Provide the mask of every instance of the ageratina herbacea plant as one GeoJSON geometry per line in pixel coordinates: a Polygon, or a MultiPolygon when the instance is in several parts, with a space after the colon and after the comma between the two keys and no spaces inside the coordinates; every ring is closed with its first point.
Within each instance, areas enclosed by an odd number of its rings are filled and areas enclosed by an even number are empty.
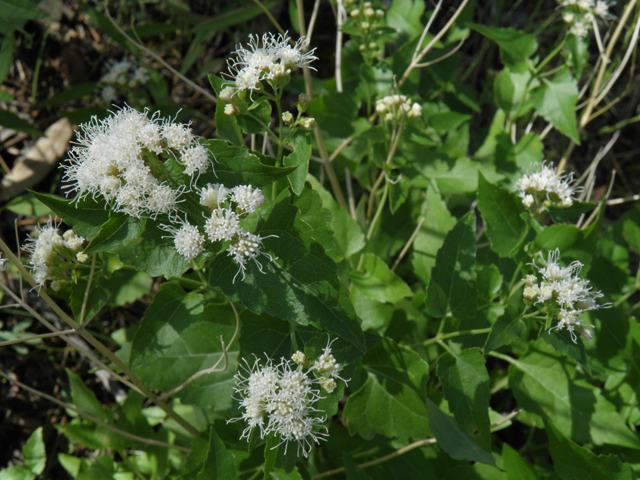
{"type": "MultiPolygon", "coordinates": [[[[20,397],[56,403],[56,427],[29,432],[31,439],[6,450],[17,453],[3,478],[38,477],[174,479],[470,478],[629,479],[638,477],[640,345],[638,264],[640,227],[632,136],[638,87],[632,80],[638,35],[637,2],[573,1],[481,7],[470,1],[446,2],[341,0],[337,2],[273,2],[260,8],[220,9],[220,19],[201,12],[143,24],[162,10],[146,10],[133,37],[89,6],[87,19],[102,19],[124,51],[103,50],[90,83],[61,97],[79,99],[93,88],[92,109],[68,113],[79,125],[57,178],[6,205],[1,257],[3,376],[9,425],[18,425],[20,397]],[[68,369],[50,385],[33,373],[48,362],[68,369]],[[171,78],[153,65],[148,51],[171,67],[171,78]],[[35,209],[38,218],[19,218],[15,216],[35,209]],[[243,33],[261,21],[260,34],[243,33]]],[[[39,118],[52,114],[53,98],[39,118]]],[[[20,422],[24,432],[38,421],[20,422]]]]}

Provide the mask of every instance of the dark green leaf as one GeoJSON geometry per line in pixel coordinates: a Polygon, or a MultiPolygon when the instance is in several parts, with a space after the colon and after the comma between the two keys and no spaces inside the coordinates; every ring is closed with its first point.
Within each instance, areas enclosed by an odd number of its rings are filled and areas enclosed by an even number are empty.
{"type": "Polygon", "coordinates": [[[245,112],[240,113],[235,117],[238,125],[245,134],[260,134],[266,131],[270,122],[272,109],[270,102],[264,97],[264,101],[258,101],[244,113],[245,112]]]}
{"type": "Polygon", "coordinates": [[[580,145],[580,141],[577,129],[576,115],[575,111],[578,93],[577,83],[567,68],[565,68],[554,76],[552,80],[542,79],[543,84],[531,93],[533,102],[537,111],[542,117],[553,125],[559,132],[564,134],[577,144],[580,145]]]}
{"type": "Polygon", "coordinates": [[[235,460],[232,454],[226,450],[224,444],[213,428],[211,426],[209,438],[209,450],[202,467],[197,477],[197,480],[235,480],[239,478],[235,460]]]}
{"type": "Polygon", "coordinates": [[[519,198],[514,194],[488,182],[480,171],[479,176],[479,198],[478,207],[486,223],[487,235],[491,241],[491,248],[502,257],[509,257],[515,255],[526,239],[529,229],[527,223],[519,216],[526,211],[519,198]]]}
{"type": "Polygon", "coordinates": [[[0,125],[6,128],[11,129],[25,133],[32,136],[39,137],[45,135],[42,131],[34,127],[28,122],[24,120],[15,114],[9,111],[4,109],[0,109],[0,125]]]}
{"type": "Polygon", "coordinates": [[[71,294],[69,299],[69,303],[76,321],[80,323],[81,314],[84,308],[85,314],[83,321],[87,322],[93,318],[104,306],[110,297],[110,293],[98,282],[93,282],[85,305],[85,296],[87,293],[87,281],[83,280],[70,286],[71,294]]]}
{"type": "Polygon", "coordinates": [[[217,135],[222,139],[227,141],[237,146],[242,146],[244,143],[241,131],[234,116],[228,115],[224,112],[226,104],[222,101],[219,98],[220,93],[225,86],[225,81],[211,74],[207,76],[218,98],[215,115],[216,131],[217,135]]]}
{"type": "Polygon", "coordinates": [[[603,455],[597,456],[585,448],[579,446],[567,438],[550,422],[545,422],[545,427],[549,440],[550,446],[549,451],[553,460],[555,470],[563,480],[583,479],[588,480],[633,480],[635,476],[630,466],[623,464],[616,455],[603,455]]]}
{"type": "Polygon", "coordinates": [[[531,87],[536,85],[531,82],[532,75],[529,70],[518,71],[513,71],[505,67],[495,79],[494,86],[495,101],[498,107],[505,111],[511,120],[515,120],[530,110],[532,106],[530,102],[528,93],[531,87]]]}
{"type": "Polygon", "coordinates": [[[212,261],[210,279],[212,284],[220,286],[232,301],[239,301],[256,314],[264,312],[301,325],[311,324],[342,337],[364,351],[364,338],[346,288],[337,276],[336,265],[324,252],[321,246],[308,235],[303,234],[308,228],[301,222],[299,210],[282,194],[282,199],[274,205],[265,223],[256,232],[264,238],[263,250],[278,258],[271,261],[264,257],[260,259],[262,267],[253,262],[249,262],[243,279],[239,272],[239,266],[228,255],[219,255],[212,261]]]}
{"type": "Polygon", "coordinates": [[[549,213],[555,223],[564,223],[576,219],[585,213],[592,211],[596,206],[595,204],[589,203],[574,202],[572,206],[567,208],[550,208],[549,213]]]}
{"type": "Polygon", "coordinates": [[[300,195],[304,187],[307,176],[311,151],[311,146],[310,133],[301,129],[297,129],[294,133],[290,143],[294,150],[294,152],[284,157],[284,165],[288,167],[297,167],[287,176],[293,192],[297,195],[300,195]]]}
{"type": "MultiPolygon", "coordinates": [[[[2,45],[0,47],[0,84],[3,84],[6,77],[9,71],[12,62],[15,49],[15,35],[13,31],[5,35],[2,41],[2,45]]],[[[2,93],[8,93],[3,91],[2,93]]]]}
{"type": "Polygon", "coordinates": [[[70,369],[65,369],[69,380],[71,393],[72,403],[77,409],[94,417],[100,419],[104,419],[105,413],[100,402],[97,398],[92,390],[85,386],[81,379],[74,373],[70,369]]]}
{"type": "Polygon", "coordinates": [[[84,83],[72,87],[46,101],[42,102],[43,105],[51,106],[64,105],[74,101],[79,100],[88,96],[95,96],[95,92],[99,89],[99,85],[95,83],[84,83]]]}
{"type": "Polygon", "coordinates": [[[464,432],[460,431],[453,417],[446,414],[434,403],[429,399],[427,399],[427,407],[430,427],[440,447],[454,459],[480,462],[488,465],[495,466],[495,461],[492,455],[473,442],[464,432]]]}
{"type": "Polygon", "coordinates": [[[360,263],[360,268],[351,272],[349,276],[352,282],[353,287],[359,290],[362,294],[371,299],[381,302],[397,303],[401,299],[412,295],[411,290],[404,281],[391,271],[384,261],[377,256],[371,253],[365,253],[360,263]]]}
{"type": "Polygon", "coordinates": [[[575,343],[571,337],[570,333],[566,330],[561,330],[556,329],[549,331],[544,331],[540,336],[544,341],[555,348],[560,353],[570,357],[577,361],[582,366],[586,372],[591,373],[591,369],[590,368],[582,339],[578,336],[575,343]]]}
{"type": "Polygon", "coordinates": [[[476,219],[475,214],[472,210],[464,216],[447,235],[442,246],[438,252],[428,288],[427,305],[427,310],[430,315],[437,317],[444,317],[449,310],[454,317],[460,319],[474,319],[476,314],[476,282],[475,259],[476,253],[475,230],[476,219]]]}
{"type": "Polygon", "coordinates": [[[447,352],[440,356],[438,363],[437,374],[442,383],[445,397],[448,401],[450,410],[453,415],[460,430],[486,451],[491,452],[490,422],[489,417],[489,377],[485,365],[485,359],[480,353],[478,348],[463,350],[459,355],[454,356],[447,352]]]}
{"type": "Polygon", "coordinates": [[[38,18],[40,15],[38,3],[21,0],[0,0],[0,10],[2,13],[3,18],[8,19],[31,20],[38,18]]]}
{"type": "Polygon", "coordinates": [[[520,336],[525,327],[525,325],[517,308],[509,304],[506,309],[503,315],[500,316],[493,325],[484,346],[484,352],[486,356],[491,350],[496,350],[502,346],[507,345],[520,336]]]}
{"type": "Polygon", "coordinates": [[[363,358],[363,367],[368,375],[366,381],[360,389],[349,397],[343,415],[349,425],[350,432],[359,434],[366,439],[372,439],[376,433],[390,437],[409,438],[407,437],[422,438],[428,435],[429,426],[425,404],[426,384],[429,374],[428,364],[416,353],[386,338],[363,358]]]}

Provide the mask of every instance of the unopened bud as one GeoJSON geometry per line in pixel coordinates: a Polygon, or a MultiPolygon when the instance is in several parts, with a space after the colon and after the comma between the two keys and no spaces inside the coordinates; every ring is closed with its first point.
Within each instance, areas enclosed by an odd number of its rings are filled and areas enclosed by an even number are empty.
{"type": "Polygon", "coordinates": [[[304,106],[307,106],[310,100],[310,96],[304,93],[301,93],[298,97],[298,103],[304,106]]]}
{"type": "Polygon", "coordinates": [[[367,2],[363,3],[363,8],[365,9],[370,8],[372,7],[372,3],[370,2],[367,2]]]}
{"type": "Polygon", "coordinates": [[[382,20],[380,19],[384,18],[384,11],[379,9],[375,11],[376,17],[378,20],[382,20]]]}
{"type": "Polygon", "coordinates": [[[294,116],[289,112],[284,112],[282,115],[282,119],[285,124],[287,125],[291,125],[294,121],[294,116]]]}
{"type": "Polygon", "coordinates": [[[536,301],[538,295],[536,290],[530,287],[528,287],[524,289],[523,295],[523,299],[525,303],[532,304],[536,301]]]}
{"type": "Polygon", "coordinates": [[[309,117],[302,119],[301,125],[304,129],[309,130],[309,131],[314,129],[317,125],[316,119],[309,117]]]}
{"type": "Polygon", "coordinates": [[[76,256],[77,261],[81,263],[85,263],[89,259],[89,255],[83,252],[79,252],[76,256]]]}
{"type": "Polygon", "coordinates": [[[372,50],[377,50],[378,46],[375,42],[371,42],[368,46],[369,49],[372,50]]]}
{"type": "Polygon", "coordinates": [[[235,90],[230,87],[226,87],[220,92],[219,99],[226,103],[231,103],[235,92],[235,90]]]}
{"type": "Polygon", "coordinates": [[[365,22],[367,21],[360,23],[360,26],[362,30],[367,30],[371,27],[370,26],[369,22],[365,22]]]}
{"type": "Polygon", "coordinates": [[[372,20],[375,16],[375,11],[371,8],[366,8],[364,11],[364,15],[367,20],[372,20]]]}
{"type": "Polygon", "coordinates": [[[323,378],[320,380],[321,386],[321,388],[327,392],[328,393],[332,393],[335,389],[337,385],[334,379],[332,378],[323,378]]]}
{"type": "Polygon", "coordinates": [[[306,356],[303,352],[299,351],[296,351],[292,356],[292,361],[296,364],[305,367],[309,366],[308,365],[308,360],[306,356]]]}
{"type": "Polygon", "coordinates": [[[231,104],[227,104],[224,109],[224,113],[227,115],[232,116],[236,115],[238,112],[235,106],[231,104]]]}
{"type": "Polygon", "coordinates": [[[357,20],[361,15],[361,13],[359,9],[355,9],[351,11],[350,14],[352,18],[357,20]]]}

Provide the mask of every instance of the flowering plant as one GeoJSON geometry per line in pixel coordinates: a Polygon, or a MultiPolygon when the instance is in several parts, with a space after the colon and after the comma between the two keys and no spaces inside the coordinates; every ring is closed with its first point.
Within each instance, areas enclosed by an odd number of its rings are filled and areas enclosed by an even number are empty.
{"type": "Polygon", "coordinates": [[[55,468],[75,478],[241,479],[358,478],[576,478],[629,479],[638,475],[640,410],[638,406],[640,331],[637,320],[640,215],[627,191],[639,183],[629,175],[620,183],[606,181],[608,161],[620,172],[634,168],[616,144],[622,130],[638,119],[619,99],[638,91],[618,81],[632,68],[639,31],[636,2],[563,1],[553,6],[512,5],[489,23],[473,2],[429,2],[340,0],[308,10],[297,0],[275,17],[269,2],[229,10],[210,22],[148,25],[140,35],[192,36],[178,66],[172,42],[160,56],[152,51],[167,42],[144,42],[87,5],[87,13],[125,48],[92,87],[114,106],[81,121],[57,181],[10,203],[4,215],[19,215],[26,204],[38,207],[37,219],[19,219],[16,249],[1,240],[0,282],[10,319],[0,339],[18,361],[0,374],[12,391],[23,389],[60,407],[55,427],[70,447],[46,440],[47,429],[34,431],[21,448],[24,463],[7,468],[7,478],[34,478],[55,468]],[[64,393],[39,385],[21,370],[38,348],[68,365],[64,393]],[[264,14],[278,33],[240,33],[246,20],[264,14]],[[150,67],[154,59],[183,81],[169,91],[169,77],[150,67]],[[516,11],[530,19],[520,30],[503,22],[516,11]],[[333,13],[332,40],[317,22],[333,13]],[[180,93],[186,84],[198,93],[188,105],[180,93]]]}

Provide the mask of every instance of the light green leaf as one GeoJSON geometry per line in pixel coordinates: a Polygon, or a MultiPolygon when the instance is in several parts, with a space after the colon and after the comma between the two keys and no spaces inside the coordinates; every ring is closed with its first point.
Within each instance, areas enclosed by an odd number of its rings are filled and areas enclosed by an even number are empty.
{"type": "Polygon", "coordinates": [[[509,370],[509,385],[515,396],[520,407],[540,418],[548,418],[566,436],[570,436],[574,441],[582,443],[590,441],[597,445],[605,444],[640,449],[640,441],[636,433],[632,432],[626,424],[614,405],[602,396],[599,389],[576,377],[575,369],[564,356],[559,354],[543,340],[539,338],[519,360],[513,360],[509,370]]]}
{"type": "Polygon", "coordinates": [[[601,455],[597,456],[585,448],[579,446],[564,436],[561,431],[550,422],[545,422],[545,427],[549,440],[549,451],[553,460],[555,470],[563,480],[573,480],[577,478],[587,480],[633,480],[635,476],[630,466],[623,464],[616,455],[601,455]]]}
{"type": "Polygon", "coordinates": [[[303,325],[311,324],[346,339],[364,352],[364,337],[346,288],[337,275],[336,265],[324,252],[321,246],[309,235],[307,226],[301,217],[299,209],[290,203],[287,192],[283,192],[280,201],[274,204],[265,223],[259,226],[256,232],[264,238],[263,250],[277,258],[272,261],[264,257],[260,258],[261,268],[254,262],[247,263],[243,279],[238,266],[228,255],[218,255],[210,265],[210,283],[219,286],[232,301],[240,301],[255,314],[264,313],[303,325]]]}
{"type": "Polygon", "coordinates": [[[69,380],[71,393],[72,403],[77,409],[94,417],[102,420],[105,416],[105,412],[100,401],[97,398],[92,390],[85,386],[81,379],[74,373],[70,369],[65,369],[69,380]]]}
{"type": "Polygon", "coordinates": [[[352,271],[349,276],[352,282],[353,288],[357,289],[364,295],[371,299],[381,302],[395,303],[404,298],[412,295],[411,290],[404,281],[388,268],[385,262],[374,254],[365,252],[360,263],[360,269],[352,271]]]}
{"type": "Polygon", "coordinates": [[[510,119],[514,120],[526,114],[532,107],[531,103],[527,101],[529,96],[528,93],[531,87],[536,85],[530,83],[532,75],[529,70],[517,71],[513,71],[505,67],[495,79],[494,84],[494,97],[497,106],[506,112],[510,119]]]}
{"type": "Polygon", "coordinates": [[[227,451],[223,442],[211,426],[209,438],[209,450],[202,467],[197,477],[197,480],[209,480],[213,479],[220,480],[235,480],[239,478],[235,459],[231,453],[227,451]]]}
{"type": "Polygon", "coordinates": [[[474,319],[476,314],[476,282],[475,259],[476,254],[475,227],[476,217],[472,210],[464,216],[447,235],[442,246],[438,252],[427,292],[427,312],[431,315],[439,318],[445,316],[449,310],[456,319],[474,319]]]}
{"type": "Polygon", "coordinates": [[[468,26],[496,43],[500,48],[500,55],[504,64],[510,66],[520,64],[524,62],[536,52],[538,45],[535,39],[532,35],[510,28],[505,28],[489,27],[482,25],[469,23],[468,26]]]}
{"type": "Polygon", "coordinates": [[[294,150],[292,153],[284,157],[284,165],[288,167],[296,167],[287,177],[291,186],[292,190],[296,195],[300,195],[304,187],[307,176],[311,151],[311,147],[310,132],[298,129],[294,133],[290,143],[294,150]]]}
{"type": "Polygon", "coordinates": [[[582,338],[578,336],[575,343],[567,330],[561,330],[555,329],[550,332],[548,331],[541,333],[540,337],[547,343],[555,348],[561,354],[571,357],[582,366],[587,373],[591,374],[591,369],[589,365],[582,338]]]}
{"type": "Polygon", "coordinates": [[[508,480],[539,480],[539,478],[532,466],[519,455],[517,451],[512,448],[505,442],[502,450],[503,468],[506,472],[508,480]]]}
{"type": "Polygon", "coordinates": [[[0,470],[0,480],[34,480],[37,476],[27,468],[22,466],[13,466],[6,469],[0,470]]]}
{"type": "Polygon", "coordinates": [[[32,473],[38,475],[42,473],[45,467],[47,458],[45,450],[45,445],[43,441],[42,431],[44,430],[40,427],[34,431],[29,438],[22,449],[22,453],[25,467],[29,469],[32,473]]]}
{"type": "Polygon", "coordinates": [[[424,27],[421,22],[421,18],[425,8],[425,4],[420,0],[397,0],[392,3],[390,8],[386,12],[386,24],[390,27],[409,35],[409,38],[413,38],[421,34],[424,27]]]}
{"type": "Polygon", "coordinates": [[[428,436],[429,425],[425,403],[426,384],[429,373],[428,365],[419,355],[389,339],[386,339],[363,357],[363,366],[367,375],[366,381],[360,389],[349,397],[343,415],[349,426],[349,430],[352,434],[357,433],[367,440],[373,438],[376,433],[390,437],[406,438],[410,437],[421,438],[428,436]]]}
{"type": "Polygon", "coordinates": [[[208,78],[211,85],[215,92],[218,99],[216,106],[215,117],[216,133],[220,138],[229,142],[237,146],[242,146],[244,143],[242,133],[237,123],[235,116],[227,115],[224,111],[226,103],[219,99],[220,93],[225,86],[225,81],[212,74],[208,74],[208,78]]]}
{"type": "Polygon", "coordinates": [[[495,467],[495,461],[491,453],[484,450],[469,438],[466,434],[459,430],[458,426],[453,418],[445,413],[434,403],[429,399],[427,399],[427,405],[430,427],[440,447],[454,459],[472,461],[483,463],[495,467]]]}
{"type": "MultiPolygon", "coordinates": [[[[181,287],[171,283],[165,283],[156,295],[148,308],[134,337],[130,357],[129,364],[134,374],[149,387],[166,391],[171,390],[199,371],[213,366],[222,358],[221,335],[228,343],[233,335],[236,321],[231,309],[205,304],[203,296],[195,293],[185,293],[181,287]]],[[[235,366],[237,351],[233,346],[228,355],[229,366],[224,372],[201,377],[177,394],[184,402],[221,409],[230,407],[233,384],[232,377],[235,366]]]]}
{"type": "Polygon", "coordinates": [[[567,136],[577,144],[580,145],[580,139],[578,134],[575,110],[578,92],[577,82],[566,67],[554,76],[552,80],[542,79],[542,85],[534,90],[531,94],[533,102],[537,111],[543,118],[549,122],[561,133],[567,136]]]}
{"type": "Polygon", "coordinates": [[[526,211],[519,198],[514,194],[488,182],[480,171],[479,176],[479,198],[478,207],[486,224],[486,233],[491,241],[491,248],[502,257],[510,257],[515,255],[526,240],[529,229],[528,224],[520,215],[526,211]]]}
{"type": "Polygon", "coordinates": [[[487,452],[491,452],[491,442],[489,413],[489,377],[485,365],[485,359],[477,348],[463,350],[457,357],[446,351],[438,360],[437,374],[443,386],[444,395],[448,402],[450,410],[453,415],[460,430],[487,452]]]}

